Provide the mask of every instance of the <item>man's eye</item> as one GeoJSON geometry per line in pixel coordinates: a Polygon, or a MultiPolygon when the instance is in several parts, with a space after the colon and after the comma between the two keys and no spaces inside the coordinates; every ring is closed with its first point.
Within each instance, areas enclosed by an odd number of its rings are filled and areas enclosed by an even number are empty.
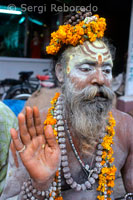
{"type": "Polygon", "coordinates": [[[79,70],[83,72],[88,72],[92,70],[92,66],[91,66],[88,64],[83,64],[77,68],[79,69],[79,70]]]}
{"type": "Polygon", "coordinates": [[[90,68],[79,68],[79,70],[83,72],[87,72],[91,70],[90,68]]]}
{"type": "Polygon", "coordinates": [[[111,69],[104,69],[103,72],[107,73],[105,74],[110,74],[111,73],[111,69]]]}

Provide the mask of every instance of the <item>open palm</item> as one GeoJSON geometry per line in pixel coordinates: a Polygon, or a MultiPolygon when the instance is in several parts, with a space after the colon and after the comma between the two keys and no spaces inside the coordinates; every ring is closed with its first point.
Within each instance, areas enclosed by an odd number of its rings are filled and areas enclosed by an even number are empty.
{"type": "Polygon", "coordinates": [[[11,134],[13,141],[15,147],[17,151],[21,151],[25,146],[25,151],[20,152],[20,156],[23,163],[27,170],[30,175],[31,178],[40,183],[40,182],[44,182],[54,175],[59,166],[60,162],[60,150],[55,138],[52,127],[48,125],[45,130],[45,135],[44,132],[43,126],[41,123],[40,115],[38,110],[37,107],[34,107],[33,110],[29,107],[26,108],[26,113],[25,115],[21,113],[18,117],[19,125],[20,139],[18,133],[15,129],[11,129],[11,134]]]}

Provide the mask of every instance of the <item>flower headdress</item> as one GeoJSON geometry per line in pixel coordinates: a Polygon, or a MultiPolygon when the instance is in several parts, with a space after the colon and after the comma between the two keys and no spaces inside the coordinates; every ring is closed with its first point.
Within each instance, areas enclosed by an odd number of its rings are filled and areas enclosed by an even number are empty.
{"type": "Polygon", "coordinates": [[[94,42],[96,39],[97,38],[101,38],[104,36],[104,32],[106,29],[106,22],[105,18],[100,18],[99,15],[90,16],[91,14],[90,12],[85,14],[82,17],[82,12],[80,12],[70,18],[64,25],[60,25],[58,30],[57,31],[52,33],[51,35],[51,39],[50,43],[46,48],[46,52],[49,54],[56,55],[59,51],[63,45],[70,45],[75,46],[79,44],[83,44],[84,41],[89,40],[90,42],[94,42]]]}

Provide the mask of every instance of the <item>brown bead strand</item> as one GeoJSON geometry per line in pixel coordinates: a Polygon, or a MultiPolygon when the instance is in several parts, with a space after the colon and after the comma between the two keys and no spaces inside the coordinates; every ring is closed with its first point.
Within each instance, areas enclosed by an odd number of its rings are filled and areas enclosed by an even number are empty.
{"type": "Polygon", "coordinates": [[[76,13],[75,15],[71,16],[71,18],[67,20],[64,24],[64,25],[69,24],[73,25],[74,26],[80,22],[81,21],[82,21],[87,17],[93,16],[92,15],[92,13],[90,12],[86,12],[85,14],[85,11],[81,11],[83,12],[76,13]]]}

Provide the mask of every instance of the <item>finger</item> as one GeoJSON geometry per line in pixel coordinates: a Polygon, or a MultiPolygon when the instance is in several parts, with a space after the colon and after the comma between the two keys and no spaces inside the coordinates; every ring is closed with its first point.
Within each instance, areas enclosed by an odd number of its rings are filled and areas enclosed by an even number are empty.
{"type": "Polygon", "coordinates": [[[50,125],[48,125],[47,127],[46,125],[45,134],[46,141],[51,148],[55,148],[57,145],[56,139],[54,135],[52,126],[50,125]]]}
{"type": "Polygon", "coordinates": [[[10,131],[12,139],[16,150],[19,151],[24,147],[24,145],[20,140],[18,136],[18,132],[13,128],[12,127],[10,131]]]}
{"type": "Polygon", "coordinates": [[[34,124],[33,114],[33,110],[29,107],[26,107],[26,122],[28,131],[31,137],[32,138],[36,136],[36,130],[34,124]]]}
{"type": "Polygon", "coordinates": [[[36,130],[36,134],[39,135],[43,135],[44,132],[42,122],[41,124],[41,119],[40,114],[38,108],[34,106],[33,108],[34,120],[36,130]]]}
{"type": "Polygon", "coordinates": [[[16,149],[13,141],[12,139],[10,146],[10,147],[14,161],[15,164],[17,168],[19,167],[18,158],[17,159],[16,149]]]}
{"type": "Polygon", "coordinates": [[[25,122],[25,118],[24,114],[20,113],[18,116],[19,127],[20,131],[20,136],[23,144],[27,145],[31,140],[31,138],[27,130],[26,123],[25,122]]]}

